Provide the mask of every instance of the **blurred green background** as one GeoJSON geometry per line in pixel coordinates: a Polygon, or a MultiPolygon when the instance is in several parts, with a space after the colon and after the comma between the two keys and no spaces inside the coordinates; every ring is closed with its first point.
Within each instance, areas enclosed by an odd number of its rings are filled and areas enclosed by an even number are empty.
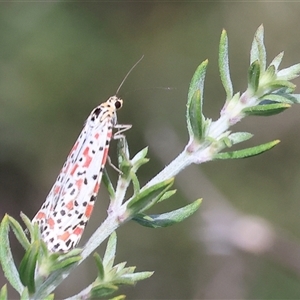
{"type": "MultiPolygon", "coordinates": [[[[144,54],[144,59],[130,75],[121,90],[125,105],[118,115],[119,123],[134,125],[126,134],[132,154],[148,145],[150,162],[138,172],[142,183],[147,182],[182,150],[188,139],[185,120],[185,109],[188,86],[194,71],[201,61],[209,58],[209,66],[206,79],[204,108],[206,117],[217,118],[225,97],[218,74],[217,59],[219,38],[223,27],[228,31],[231,74],[235,92],[245,90],[250,48],[255,31],[260,24],[264,23],[268,62],[281,51],[285,52],[282,68],[300,61],[300,3],[242,2],[92,2],[0,2],[0,184],[1,218],[6,212],[19,219],[20,210],[32,218],[42,204],[79,132],[85,119],[93,108],[114,93],[128,70],[144,54]]],[[[131,265],[137,265],[137,271],[154,270],[154,276],[134,287],[122,289],[129,299],[300,299],[300,201],[299,150],[300,107],[294,106],[286,112],[269,118],[249,117],[232,129],[256,134],[246,145],[254,145],[276,139],[283,141],[275,148],[260,156],[244,160],[212,162],[202,166],[193,166],[182,173],[175,182],[178,193],[167,203],[161,204],[156,211],[166,211],[186,204],[200,197],[205,199],[199,212],[183,223],[166,229],[151,230],[130,222],[118,230],[118,262],[125,260],[131,265]]],[[[96,268],[91,259],[73,273],[56,292],[57,299],[73,295],[90,283],[96,277],[96,268]]],[[[100,192],[95,210],[84,236],[81,245],[105,217],[109,198],[103,188],[100,192]]],[[[16,263],[21,260],[22,250],[12,237],[16,263]]],[[[115,141],[109,154],[115,162],[115,141]]],[[[0,282],[1,286],[6,282],[1,273],[0,282]]],[[[10,298],[17,297],[10,289],[10,298]]]]}

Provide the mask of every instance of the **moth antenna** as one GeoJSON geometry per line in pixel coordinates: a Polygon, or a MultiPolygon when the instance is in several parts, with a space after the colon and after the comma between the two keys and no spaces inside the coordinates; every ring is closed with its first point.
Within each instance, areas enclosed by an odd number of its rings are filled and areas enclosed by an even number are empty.
{"type": "Polygon", "coordinates": [[[119,86],[116,92],[116,96],[117,95],[122,86],[129,75],[132,71],[139,63],[144,57],[144,54],[131,68],[126,75],[119,86]]]}

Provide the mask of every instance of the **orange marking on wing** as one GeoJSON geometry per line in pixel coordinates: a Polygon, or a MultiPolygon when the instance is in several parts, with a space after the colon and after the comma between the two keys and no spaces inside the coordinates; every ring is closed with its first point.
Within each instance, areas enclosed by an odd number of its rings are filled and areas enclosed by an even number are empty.
{"type": "Polygon", "coordinates": [[[61,235],[58,236],[58,238],[64,241],[65,241],[70,237],[70,233],[67,231],[65,232],[61,235]]]}
{"type": "Polygon", "coordinates": [[[46,218],[46,214],[45,213],[40,211],[41,212],[38,212],[35,218],[35,219],[39,219],[37,220],[42,219],[46,218]]]}
{"type": "Polygon", "coordinates": [[[90,163],[91,163],[92,157],[88,155],[89,151],[89,147],[86,147],[83,153],[84,157],[85,157],[85,161],[83,167],[89,167],[90,163]]]}
{"type": "Polygon", "coordinates": [[[95,140],[96,139],[98,139],[100,135],[98,132],[94,135],[95,140]]]}
{"type": "Polygon", "coordinates": [[[93,210],[94,205],[92,204],[88,204],[86,208],[85,215],[87,218],[90,218],[91,214],[93,210]]]}
{"type": "Polygon", "coordinates": [[[52,218],[48,218],[50,219],[47,219],[47,224],[49,225],[50,229],[53,229],[55,224],[54,220],[52,218]]]}
{"type": "Polygon", "coordinates": [[[78,167],[78,164],[76,163],[71,171],[70,175],[73,176],[75,172],[78,167]]]}
{"type": "Polygon", "coordinates": [[[80,179],[76,180],[75,185],[78,187],[79,191],[83,183],[83,179],[80,179]]]}
{"type": "Polygon", "coordinates": [[[107,158],[109,149],[108,148],[107,146],[104,150],[103,158],[102,161],[102,165],[105,165],[107,158]]]}
{"type": "Polygon", "coordinates": [[[66,208],[69,210],[72,210],[74,206],[74,203],[72,199],[71,201],[70,201],[66,204],[66,208]]]}
{"type": "Polygon", "coordinates": [[[81,228],[79,226],[77,227],[76,228],[73,232],[73,234],[78,235],[76,236],[81,236],[84,230],[85,229],[81,228]]]}
{"type": "Polygon", "coordinates": [[[96,182],[96,183],[94,187],[93,193],[96,194],[97,194],[100,186],[99,182],[96,182]]]}
{"type": "Polygon", "coordinates": [[[58,194],[61,188],[61,186],[55,186],[54,191],[54,195],[58,194]]]}

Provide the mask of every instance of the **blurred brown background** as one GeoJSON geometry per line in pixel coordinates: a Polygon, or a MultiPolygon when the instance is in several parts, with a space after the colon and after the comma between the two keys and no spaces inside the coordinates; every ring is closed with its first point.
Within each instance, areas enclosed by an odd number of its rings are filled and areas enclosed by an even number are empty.
{"type": "MultiPolygon", "coordinates": [[[[300,61],[300,3],[241,2],[237,3],[213,2],[78,2],[48,2],[32,3],[12,2],[0,3],[0,185],[1,219],[6,212],[18,219],[20,210],[32,217],[42,204],[79,132],[85,119],[92,108],[112,95],[131,66],[144,54],[144,59],[128,78],[121,90],[125,105],[118,115],[120,123],[131,123],[134,127],[126,133],[132,154],[148,145],[150,162],[139,171],[141,182],[145,183],[182,150],[188,138],[185,120],[185,109],[188,86],[193,73],[200,62],[208,58],[210,62],[206,79],[204,108],[206,117],[217,118],[225,97],[219,78],[217,64],[218,43],[222,28],[226,29],[229,37],[230,67],[235,92],[245,90],[250,48],[255,31],[260,24],[264,23],[268,62],[281,51],[285,52],[282,68],[300,61]]],[[[196,214],[183,223],[170,228],[151,230],[131,222],[118,230],[117,262],[125,260],[139,271],[154,270],[155,274],[149,279],[122,291],[128,295],[128,299],[300,299],[300,203],[299,148],[300,108],[296,105],[284,113],[267,118],[250,117],[232,129],[254,133],[255,137],[245,144],[250,146],[276,139],[283,141],[275,148],[260,156],[244,160],[211,162],[201,166],[192,166],[178,176],[175,183],[178,192],[173,198],[157,207],[155,212],[162,212],[182,206],[200,197],[204,198],[203,205],[196,214]]],[[[96,268],[91,259],[73,273],[56,292],[57,299],[73,295],[90,283],[96,277],[96,268]]],[[[95,211],[82,240],[81,245],[105,217],[108,201],[104,187],[99,196],[95,211]]],[[[16,263],[20,261],[23,251],[12,238],[16,263]]],[[[110,156],[115,161],[115,145],[113,141],[110,156]]],[[[0,275],[1,286],[7,281],[0,275]]],[[[10,298],[17,297],[10,289],[10,298]]]]}

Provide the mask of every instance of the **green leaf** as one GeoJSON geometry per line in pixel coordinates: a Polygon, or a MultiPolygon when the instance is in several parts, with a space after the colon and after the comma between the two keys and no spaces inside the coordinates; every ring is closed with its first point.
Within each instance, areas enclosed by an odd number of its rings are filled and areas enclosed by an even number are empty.
{"type": "Polygon", "coordinates": [[[153,272],[146,271],[144,272],[139,272],[131,274],[127,274],[123,276],[126,277],[132,281],[132,282],[136,283],[138,281],[144,280],[150,277],[155,273],[153,272]]]}
{"type": "Polygon", "coordinates": [[[109,237],[106,249],[103,259],[103,265],[105,269],[111,269],[113,266],[114,261],[116,252],[117,236],[115,232],[113,232],[109,237]]]}
{"type": "Polygon", "coordinates": [[[132,183],[134,192],[134,196],[136,196],[140,191],[140,185],[137,175],[132,171],[130,172],[130,176],[132,183]]]}
{"type": "Polygon", "coordinates": [[[204,83],[206,71],[208,63],[208,60],[205,60],[199,65],[194,74],[191,80],[188,95],[188,105],[196,90],[200,90],[201,94],[203,94],[204,83]]]}
{"type": "Polygon", "coordinates": [[[121,175],[123,178],[127,178],[128,176],[132,166],[131,166],[129,150],[127,141],[125,137],[118,140],[118,161],[119,171],[120,169],[122,173],[121,175]]]}
{"type": "Polygon", "coordinates": [[[202,107],[204,87],[204,83],[205,77],[208,61],[206,60],[199,65],[194,74],[191,81],[188,94],[187,109],[186,116],[187,120],[187,124],[188,130],[190,137],[194,137],[198,139],[201,138],[203,130],[198,130],[202,128],[203,115],[202,117],[202,107]]]}
{"type": "Polygon", "coordinates": [[[219,49],[219,68],[221,80],[226,93],[226,100],[231,99],[233,95],[233,89],[232,82],[230,76],[229,64],[228,51],[228,40],[226,31],[223,29],[220,40],[219,49]]]}
{"type": "Polygon", "coordinates": [[[116,296],[112,298],[108,299],[111,300],[123,300],[127,297],[124,295],[120,295],[116,296]]]}
{"type": "Polygon", "coordinates": [[[293,65],[287,68],[280,70],[277,74],[277,78],[280,80],[291,80],[298,77],[300,72],[300,63],[293,65]]]}
{"type": "Polygon", "coordinates": [[[167,190],[172,186],[174,179],[172,178],[170,179],[169,179],[149,187],[142,191],[137,195],[130,200],[127,205],[127,210],[132,216],[136,214],[137,212],[141,212],[149,208],[154,204],[160,200],[160,199],[167,190]]]}
{"type": "Polygon", "coordinates": [[[287,68],[280,70],[277,74],[277,78],[279,78],[279,80],[292,80],[298,77],[300,72],[300,64],[296,64],[296,65],[291,66],[287,68]]]}
{"type": "Polygon", "coordinates": [[[297,103],[297,101],[295,101],[295,99],[294,95],[287,94],[273,93],[271,94],[267,94],[260,98],[260,104],[266,104],[265,101],[270,101],[270,104],[282,103],[291,104],[297,103]],[[277,103],[274,103],[275,102],[277,103]]]}
{"type": "Polygon", "coordinates": [[[295,90],[296,86],[296,85],[288,81],[284,80],[276,80],[272,81],[268,84],[265,86],[272,90],[276,90],[284,88],[286,88],[288,92],[293,92],[295,90]]]}
{"type": "Polygon", "coordinates": [[[29,288],[25,287],[21,295],[20,300],[26,300],[30,299],[29,292],[28,293],[28,289],[29,288]]]}
{"type": "MultiPolygon", "coordinates": [[[[140,161],[144,162],[144,158],[145,159],[147,154],[148,152],[148,147],[146,147],[140,151],[131,159],[131,162],[133,165],[137,164],[141,164],[139,163],[140,161]]],[[[146,159],[148,162],[149,160],[150,159],[146,159]]]]}
{"type": "Polygon", "coordinates": [[[258,89],[259,85],[260,73],[260,64],[258,60],[255,60],[250,66],[248,72],[248,87],[254,94],[258,89]]]}
{"type": "Polygon", "coordinates": [[[154,228],[158,228],[170,226],[177,223],[181,222],[197,211],[202,201],[202,199],[198,199],[192,203],[179,209],[167,213],[155,215],[151,215],[139,214],[134,217],[133,220],[137,222],[141,225],[147,227],[154,228]]]}
{"type": "Polygon", "coordinates": [[[93,255],[96,262],[97,267],[98,271],[98,278],[102,281],[104,278],[104,267],[102,261],[102,260],[99,254],[95,252],[93,255]]]}
{"type": "Polygon", "coordinates": [[[35,291],[35,271],[38,258],[39,251],[40,249],[40,245],[38,241],[35,241],[26,252],[20,264],[19,269],[20,278],[22,283],[27,287],[30,294],[33,294],[35,291]]]}
{"type": "Polygon", "coordinates": [[[277,140],[274,140],[274,141],[257,146],[241,150],[234,151],[230,152],[225,152],[216,154],[214,157],[214,159],[237,159],[249,157],[261,154],[262,153],[269,150],[275,146],[281,141],[277,140]]]}
{"type": "Polygon", "coordinates": [[[110,295],[118,290],[118,288],[116,285],[110,284],[98,284],[100,285],[96,285],[92,288],[89,299],[97,299],[103,297],[109,296],[110,295]]]}
{"type": "Polygon", "coordinates": [[[268,78],[269,81],[277,79],[276,78],[276,73],[275,66],[271,65],[267,68],[267,69],[264,74],[264,77],[268,78]]]}
{"type": "Polygon", "coordinates": [[[203,125],[204,117],[202,114],[202,96],[200,92],[200,90],[196,90],[193,96],[189,106],[188,113],[188,118],[189,130],[190,136],[199,141],[200,141],[203,135],[203,125]]]}
{"type": "Polygon", "coordinates": [[[161,202],[169,198],[175,194],[177,190],[175,188],[174,190],[166,191],[163,195],[159,200],[158,202],[161,202]]]}
{"type": "Polygon", "coordinates": [[[126,264],[126,262],[122,262],[120,263],[119,263],[113,267],[116,271],[116,272],[119,276],[125,273],[130,272],[134,272],[135,268],[136,267],[129,267],[125,268],[126,264]]]}
{"type": "Polygon", "coordinates": [[[51,272],[54,271],[62,269],[71,267],[74,264],[81,260],[82,257],[79,255],[77,256],[75,256],[67,258],[57,262],[51,266],[51,272]]]}
{"type": "Polygon", "coordinates": [[[247,140],[248,140],[253,137],[253,134],[246,132],[236,132],[238,133],[234,133],[230,134],[228,138],[230,139],[232,145],[243,142],[247,140]]]}
{"type": "Polygon", "coordinates": [[[0,300],[7,300],[7,286],[6,284],[1,288],[0,295],[0,300]]]}
{"type": "Polygon", "coordinates": [[[51,294],[49,295],[42,300],[54,300],[54,294],[51,294]]]}
{"type": "MultiPolygon", "coordinates": [[[[111,283],[119,286],[120,285],[134,285],[135,283],[130,277],[125,275],[120,277],[117,277],[117,274],[115,279],[111,281],[111,283]]],[[[128,274],[131,275],[133,274],[128,274]]]]}
{"type": "Polygon", "coordinates": [[[291,106],[290,104],[282,103],[276,103],[272,104],[258,105],[246,108],[242,110],[243,113],[248,116],[252,115],[261,116],[268,116],[278,114],[280,113],[291,106]]]}
{"type": "Polygon", "coordinates": [[[250,55],[250,63],[251,65],[254,61],[258,60],[260,65],[261,71],[265,71],[266,67],[266,50],[264,44],[264,29],[262,24],[257,30],[254,37],[254,41],[253,39],[250,55]]]}
{"type": "Polygon", "coordinates": [[[20,280],[19,274],[14,262],[10,247],[8,235],[9,229],[9,216],[6,214],[2,220],[1,224],[0,225],[0,260],[4,274],[7,279],[14,289],[20,294],[21,294],[24,288],[20,280]]]}
{"type": "Polygon", "coordinates": [[[289,95],[293,98],[293,102],[296,103],[300,103],[300,94],[291,94],[293,95],[289,95]]]}
{"type": "Polygon", "coordinates": [[[38,234],[34,228],[34,226],[29,218],[22,212],[21,211],[20,215],[30,234],[31,242],[35,241],[39,239],[39,232],[38,234]]]}
{"type": "Polygon", "coordinates": [[[13,217],[10,216],[8,217],[9,223],[16,237],[24,249],[26,250],[30,247],[30,243],[27,238],[22,227],[13,217]]]}
{"type": "Polygon", "coordinates": [[[284,52],[283,51],[281,52],[274,58],[270,64],[270,66],[273,65],[275,69],[275,71],[277,71],[280,64],[284,55],[284,52]]]}
{"type": "MultiPolygon", "coordinates": [[[[231,140],[228,136],[223,136],[225,137],[220,138],[218,144],[220,145],[222,142],[225,146],[225,147],[229,147],[228,148],[232,147],[233,144],[231,140]]],[[[221,148],[223,149],[224,148],[223,145],[221,148]]]]}
{"type": "Polygon", "coordinates": [[[108,192],[111,199],[115,199],[115,190],[109,176],[107,171],[106,168],[104,168],[103,173],[102,182],[106,188],[108,192]]]}

